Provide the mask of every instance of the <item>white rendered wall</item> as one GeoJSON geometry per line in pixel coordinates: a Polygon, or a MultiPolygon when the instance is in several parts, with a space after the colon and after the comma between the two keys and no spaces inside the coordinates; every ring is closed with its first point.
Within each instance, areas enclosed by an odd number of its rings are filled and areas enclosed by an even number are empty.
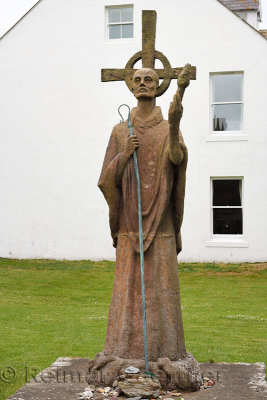
{"type": "Polygon", "coordinates": [[[247,15],[247,22],[251,25],[256,29],[258,30],[259,28],[259,22],[257,14],[257,11],[252,11],[254,12],[248,12],[247,15]]]}
{"type": "Polygon", "coordinates": [[[237,14],[249,24],[253,27],[258,30],[259,28],[258,12],[250,10],[251,11],[240,11],[236,12],[237,14]]]}
{"type": "MultiPolygon", "coordinates": [[[[180,261],[267,261],[265,222],[267,218],[266,200],[267,194],[266,138],[267,125],[265,114],[267,99],[266,87],[267,41],[225,7],[215,0],[177,2],[177,13],[173,1],[146,0],[134,2],[134,20],[135,38],[130,40],[110,42],[105,40],[105,5],[133,4],[129,1],[107,0],[41,0],[29,14],[0,41],[0,114],[0,183],[1,187],[0,206],[0,256],[18,258],[114,259],[115,251],[112,247],[108,224],[108,208],[100,191],[96,186],[111,129],[119,120],[116,107],[125,102],[134,107],[135,100],[123,82],[100,83],[100,68],[122,68],[133,54],[141,48],[141,9],[156,9],[158,15],[156,49],[163,52],[174,67],[190,63],[197,66],[197,81],[191,83],[184,98],[184,114],[181,128],[189,150],[189,159],[184,222],[182,230],[183,250],[180,261]],[[207,142],[210,134],[209,117],[209,72],[244,71],[244,132],[249,141],[207,142]],[[211,240],[210,219],[210,176],[244,176],[244,240],[249,247],[207,247],[207,241],[211,240]]],[[[166,119],[169,103],[176,89],[174,81],[167,92],[156,103],[161,106],[166,119]]]]}

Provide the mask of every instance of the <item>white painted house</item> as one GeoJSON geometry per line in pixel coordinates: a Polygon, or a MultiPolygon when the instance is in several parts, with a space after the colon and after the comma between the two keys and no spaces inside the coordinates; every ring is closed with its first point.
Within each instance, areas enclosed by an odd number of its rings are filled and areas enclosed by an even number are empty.
{"type": "MultiPolygon", "coordinates": [[[[109,231],[107,206],[97,184],[106,147],[112,127],[119,122],[118,106],[124,102],[134,107],[135,101],[124,82],[101,83],[100,68],[123,68],[131,56],[141,49],[142,8],[157,10],[157,26],[156,49],[163,52],[174,68],[189,62],[197,67],[197,81],[192,81],[184,97],[184,112],[181,129],[189,151],[189,158],[184,221],[182,229],[183,245],[180,261],[221,261],[230,262],[267,260],[266,232],[267,210],[267,119],[265,113],[267,109],[267,40],[256,30],[260,7],[252,11],[256,15],[253,24],[247,15],[245,21],[218,0],[164,0],[67,0],[40,0],[33,9],[0,40],[0,188],[0,257],[20,258],[114,259],[115,255],[109,231]]],[[[166,119],[169,104],[176,89],[176,83],[172,82],[167,92],[157,100],[166,119]]]]}
{"type": "Polygon", "coordinates": [[[261,12],[262,14],[261,6],[261,2],[257,0],[221,0],[222,3],[226,5],[229,9],[233,11],[245,21],[258,30],[259,28],[259,22],[261,22],[261,12]]]}

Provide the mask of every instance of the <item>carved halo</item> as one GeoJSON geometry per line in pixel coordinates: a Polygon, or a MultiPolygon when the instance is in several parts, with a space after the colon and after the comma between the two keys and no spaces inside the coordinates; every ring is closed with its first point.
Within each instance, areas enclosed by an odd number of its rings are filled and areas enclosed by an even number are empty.
{"type": "MultiPolygon", "coordinates": [[[[163,95],[168,88],[170,84],[171,80],[171,66],[166,56],[165,56],[160,52],[156,50],[154,50],[154,59],[158,59],[162,62],[164,69],[164,75],[163,80],[159,87],[157,91],[156,97],[163,95]]],[[[132,90],[132,77],[134,73],[136,70],[133,68],[136,63],[137,62],[142,59],[142,51],[139,51],[132,56],[127,63],[125,67],[125,82],[130,91],[132,90]]],[[[157,73],[157,70],[154,71],[157,73]]]]}

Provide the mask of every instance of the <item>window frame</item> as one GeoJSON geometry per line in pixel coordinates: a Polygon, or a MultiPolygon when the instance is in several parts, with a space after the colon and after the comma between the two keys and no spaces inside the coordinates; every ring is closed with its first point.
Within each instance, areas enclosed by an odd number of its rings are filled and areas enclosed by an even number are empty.
{"type": "Polygon", "coordinates": [[[211,237],[214,239],[229,239],[230,241],[233,239],[242,239],[244,236],[245,227],[244,220],[244,177],[240,176],[215,176],[210,178],[210,227],[211,237]],[[215,180],[237,180],[241,181],[241,206],[213,206],[213,181],[217,181],[215,180]],[[214,220],[213,211],[215,208],[218,209],[228,209],[232,208],[241,209],[242,211],[242,234],[216,234],[213,232],[213,228],[214,220]]]}
{"type": "Polygon", "coordinates": [[[228,71],[214,72],[210,72],[210,80],[209,78],[210,84],[210,135],[216,137],[220,136],[222,140],[229,138],[229,140],[233,139],[236,135],[236,140],[247,140],[247,136],[243,135],[244,129],[244,71],[238,70],[240,71],[228,71]],[[216,102],[213,102],[213,79],[212,79],[214,75],[229,75],[240,74],[242,75],[241,92],[241,101],[216,102]],[[227,105],[230,104],[242,104],[241,111],[241,130],[235,130],[215,131],[213,124],[213,105],[227,105]],[[241,137],[242,134],[242,139],[241,137]]]}
{"type": "Polygon", "coordinates": [[[105,6],[105,33],[106,41],[111,42],[116,42],[121,41],[125,42],[126,41],[130,41],[134,39],[134,4],[122,4],[120,5],[111,5],[105,6]],[[109,21],[109,9],[121,9],[123,8],[132,8],[133,12],[133,17],[132,21],[131,21],[121,22],[123,21],[111,23],[109,21]],[[128,24],[132,24],[133,28],[133,36],[130,38],[121,38],[123,37],[113,39],[109,38],[109,26],[119,25],[120,27],[123,25],[130,25],[128,24]]]}

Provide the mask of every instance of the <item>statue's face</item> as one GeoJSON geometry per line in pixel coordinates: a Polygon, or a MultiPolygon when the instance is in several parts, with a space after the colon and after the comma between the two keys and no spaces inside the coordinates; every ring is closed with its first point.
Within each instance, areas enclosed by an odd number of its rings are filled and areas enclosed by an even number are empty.
{"type": "Polygon", "coordinates": [[[158,85],[158,77],[156,73],[156,72],[151,69],[147,68],[143,68],[143,69],[138,70],[134,73],[133,78],[133,92],[134,96],[138,99],[147,98],[155,98],[158,85]]]}

